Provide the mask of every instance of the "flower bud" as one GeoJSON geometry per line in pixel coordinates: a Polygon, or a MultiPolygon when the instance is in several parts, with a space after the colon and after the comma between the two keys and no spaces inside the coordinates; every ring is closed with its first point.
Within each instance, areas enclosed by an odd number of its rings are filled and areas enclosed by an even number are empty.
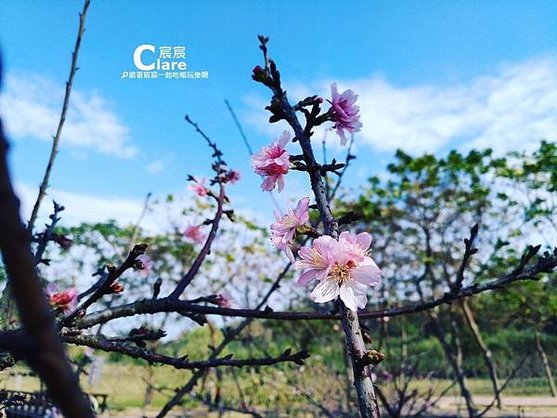
{"type": "Polygon", "coordinates": [[[268,80],[268,76],[267,71],[262,68],[262,67],[258,65],[253,68],[252,77],[253,80],[264,83],[268,80]]]}

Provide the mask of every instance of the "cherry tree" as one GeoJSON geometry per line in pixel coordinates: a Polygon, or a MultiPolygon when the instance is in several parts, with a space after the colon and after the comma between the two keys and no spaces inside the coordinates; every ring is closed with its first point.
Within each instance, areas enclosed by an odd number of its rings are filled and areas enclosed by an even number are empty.
{"type": "Polygon", "coordinates": [[[380,412],[371,370],[384,359],[384,354],[365,343],[360,319],[389,317],[424,311],[486,291],[496,289],[552,271],[557,265],[557,252],[539,255],[532,248],[511,272],[480,282],[464,283],[464,271],[477,250],[474,246],[478,228],[474,227],[465,243],[460,270],[449,278],[442,294],[425,294],[416,302],[367,311],[368,295],[377,300],[377,294],[371,290],[383,282],[381,271],[371,254],[372,236],[366,231],[356,233],[349,227],[358,214],[348,213],[341,216],[330,209],[339,183],[331,189],[326,180],[332,175],[340,180],[353,156],[348,149],[346,162],[316,160],[312,139],[315,129],[323,125],[335,131],[342,146],[362,128],[356,94],[350,90],[339,92],[336,83],[331,84],[331,95],[327,99],[314,95],[292,104],[287,96],[277,64],[269,56],[267,37],[258,36],[263,62],[253,69],[252,78],[270,90],[270,123],[285,121],[289,129],[251,158],[254,172],[262,177],[262,191],[287,190],[289,176],[301,175],[309,182],[313,196],[299,196],[298,205],[279,215],[270,227],[271,242],[285,255],[284,265],[253,308],[232,307],[224,294],[206,294],[192,298],[188,292],[194,282],[203,281],[202,273],[225,222],[234,221],[235,213],[227,193],[228,187],[239,179],[239,172],[228,166],[217,143],[187,115],[185,120],[210,148],[213,160],[211,177],[206,180],[190,175],[188,179],[193,192],[212,203],[203,222],[187,225],[182,236],[195,245],[191,258],[183,272],[177,272],[164,288],[153,279],[153,293],[110,304],[101,303],[109,296],[125,292],[124,276],[146,274],[152,267],[148,242],[133,242],[124,257],[99,269],[94,283],[88,289],[54,288],[44,283],[41,270],[49,266],[44,254],[48,245],[68,245],[68,238],[55,232],[63,208],[57,204],[44,230],[36,231],[35,220],[47,187],[70,98],[85,17],[90,3],[86,0],[83,9],[59,126],[53,142],[52,153],[31,219],[25,226],[19,214],[19,202],[14,192],[7,164],[8,145],[3,133],[0,144],[0,246],[10,286],[19,311],[19,321],[0,334],[0,347],[11,354],[13,363],[23,360],[39,373],[54,400],[67,417],[90,417],[94,415],[65,353],[63,342],[121,354],[148,362],[193,371],[192,375],[176,392],[157,415],[162,418],[183,399],[210,370],[221,367],[268,366],[286,362],[302,365],[311,353],[286,347],[280,355],[240,358],[223,354],[229,343],[256,319],[301,320],[340,322],[350,360],[359,413],[363,417],[380,417],[380,412]],[[136,343],[160,339],[164,333],[159,330],[132,330],[124,337],[103,334],[98,328],[122,318],[169,313],[179,314],[202,326],[207,322],[207,316],[241,319],[228,329],[206,359],[190,359],[185,352],[172,356],[158,352],[157,347],[136,343]],[[328,310],[276,311],[268,306],[269,299],[288,276],[293,267],[297,271],[297,285],[312,287],[309,298],[319,304],[327,304],[328,310]],[[300,148],[298,154],[288,152],[287,146],[300,148]]]}

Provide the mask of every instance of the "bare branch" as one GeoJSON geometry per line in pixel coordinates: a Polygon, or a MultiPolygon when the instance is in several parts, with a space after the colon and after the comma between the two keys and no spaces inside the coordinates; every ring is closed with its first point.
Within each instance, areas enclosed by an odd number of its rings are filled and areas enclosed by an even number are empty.
{"type": "Polygon", "coordinates": [[[46,193],[51,173],[58,151],[58,147],[65,121],[74,79],[76,73],[78,69],[77,62],[82,39],[85,29],[85,21],[91,0],[85,0],[82,11],[79,15],[79,25],[78,32],[74,49],[72,53],[72,58],[69,76],[66,85],[64,98],[60,117],[57,129],[53,139],[51,151],[48,163],[39,189],[39,193],[35,202],[27,229],[31,234],[33,229],[40,207],[42,201],[46,193]]]}
{"type": "Polygon", "coordinates": [[[162,364],[169,365],[177,369],[191,370],[225,366],[241,367],[248,366],[267,366],[285,362],[293,362],[300,365],[309,357],[309,353],[303,350],[293,354],[290,349],[285,350],[281,355],[276,357],[254,358],[236,360],[232,359],[232,355],[200,361],[190,361],[186,355],[180,358],[167,356],[130,344],[124,344],[120,341],[115,341],[102,336],[68,335],[62,337],[65,342],[77,345],[83,345],[109,352],[116,352],[121,353],[133,358],[145,360],[151,364],[157,363],[162,364]]]}
{"type": "Polygon", "coordinates": [[[31,252],[29,235],[19,216],[20,203],[13,190],[7,162],[8,144],[4,136],[0,120],[0,247],[8,278],[21,318],[24,329],[28,332],[34,345],[41,349],[32,350],[25,360],[36,370],[47,386],[53,398],[60,406],[65,416],[69,418],[80,418],[93,417],[93,413],[85,396],[81,390],[76,376],[69,363],[55,325],[55,320],[48,304],[39,278],[35,268],[35,261],[31,252]]]}

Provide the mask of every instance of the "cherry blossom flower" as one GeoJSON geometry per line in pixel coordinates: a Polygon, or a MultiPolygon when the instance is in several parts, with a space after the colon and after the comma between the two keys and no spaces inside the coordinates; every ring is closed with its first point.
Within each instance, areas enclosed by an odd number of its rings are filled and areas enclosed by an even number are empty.
{"type": "Polygon", "coordinates": [[[284,175],[289,171],[289,161],[290,155],[285,149],[286,144],[291,140],[289,131],[284,131],[280,138],[276,139],[270,146],[265,147],[259,152],[253,155],[252,159],[252,163],[255,173],[259,174],[266,177],[261,185],[261,189],[265,191],[272,191],[278,183],[278,192],[284,190],[284,175]]]}
{"type": "Polygon", "coordinates": [[[206,179],[202,177],[202,179],[198,181],[194,179],[194,183],[189,185],[189,189],[195,192],[198,196],[202,197],[207,195],[210,191],[205,187],[205,183],[206,179]]]}
{"type": "Polygon", "coordinates": [[[347,90],[339,95],[336,83],[331,83],[331,96],[332,94],[331,108],[333,119],[335,123],[334,128],[341,139],[341,145],[345,145],[347,141],[345,130],[350,133],[359,132],[362,125],[359,119],[359,107],[354,104],[358,97],[352,90],[347,90]]]}
{"type": "Polygon", "coordinates": [[[195,243],[199,244],[204,242],[206,236],[202,233],[200,224],[196,226],[188,226],[185,230],[183,234],[185,238],[195,243]]]}
{"type": "Polygon", "coordinates": [[[52,283],[47,286],[47,292],[49,299],[50,305],[54,308],[63,310],[66,314],[73,311],[77,306],[78,291],[74,287],[70,288],[63,291],[57,291],[56,285],[52,283]]]}
{"type": "Polygon", "coordinates": [[[144,277],[148,276],[151,270],[152,265],[152,261],[151,260],[147,255],[143,254],[139,256],[138,256],[135,261],[135,266],[139,271],[140,269],[140,274],[144,277]]]}
{"type": "Polygon", "coordinates": [[[302,259],[295,263],[296,268],[300,270],[306,270],[298,280],[298,284],[303,286],[308,284],[315,279],[319,280],[319,283],[310,294],[310,298],[317,303],[323,303],[331,301],[339,297],[350,310],[355,311],[359,308],[364,308],[367,303],[366,288],[375,286],[381,282],[381,271],[367,252],[371,243],[371,236],[365,232],[354,236],[347,232],[342,232],[338,241],[329,236],[323,236],[314,240],[311,247],[305,246],[300,249],[298,253],[302,259]]]}
{"type": "Polygon", "coordinates": [[[309,219],[309,213],[308,209],[309,205],[309,198],[305,197],[299,201],[295,209],[290,209],[285,215],[281,216],[275,211],[275,216],[277,221],[270,226],[272,243],[280,250],[285,252],[290,261],[294,262],[295,260],[291,247],[297,228],[304,225],[309,219]]]}

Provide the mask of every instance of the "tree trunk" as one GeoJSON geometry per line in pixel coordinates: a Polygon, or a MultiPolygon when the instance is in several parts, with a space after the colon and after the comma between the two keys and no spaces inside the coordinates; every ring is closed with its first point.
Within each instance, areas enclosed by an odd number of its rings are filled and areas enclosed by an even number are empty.
{"type": "Polygon", "coordinates": [[[535,342],[536,348],[539,354],[542,361],[547,380],[550,388],[551,393],[553,397],[557,397],[557,391],[555,385],[551,368],[546,354],[541,344],[540,334],[538,330],[535,330],[534,334],[535,336],[535,342]]]}
{"type": "Polygon", "coordinates": [[[488,370],[489,376],[491,381],[496,402],[497,408],[502,409],[502,404],[500,396],[500,391],[498,382],[496,365],[492,358],[492,353],[483,339],[478,325],[476,321],[472,310],[467,299],[462,299],[461,305],[465,319],[477,343],[481,350],[484,361],[488,370]]]}

